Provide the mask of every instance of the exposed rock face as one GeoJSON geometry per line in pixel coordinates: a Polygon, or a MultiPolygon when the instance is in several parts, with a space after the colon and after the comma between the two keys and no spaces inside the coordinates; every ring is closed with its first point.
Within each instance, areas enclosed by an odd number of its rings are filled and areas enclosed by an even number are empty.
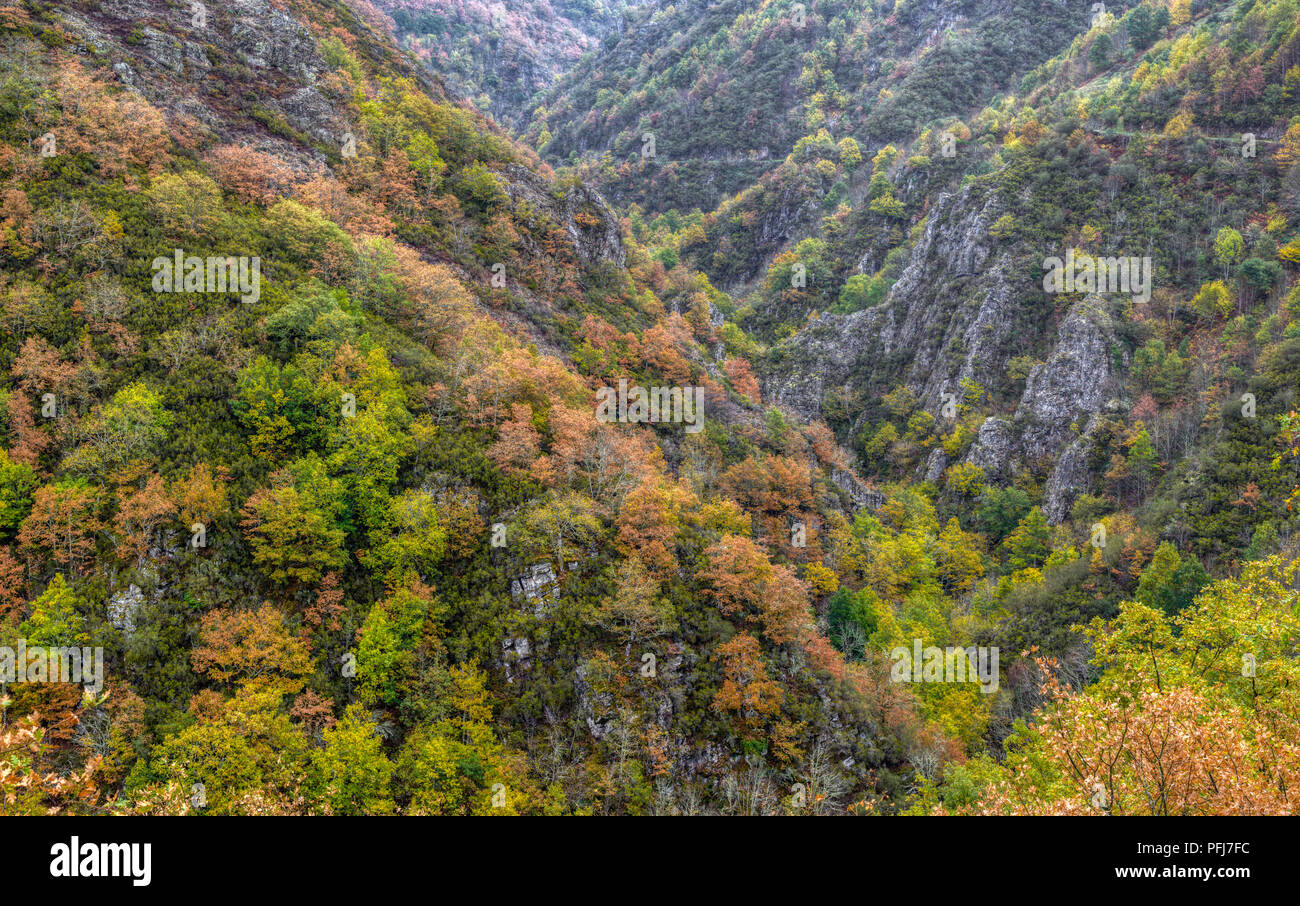
{"type": "Polygon", "coordinates": [[[947,467],[949,463],[948,455],[941,449],[936,449],[931,452],[924,466],[924,480],[930,482],[937,482],[940,478],[947,467]]]}
{"type": "Polygon", "coordinates": [[[341,140],[345,127],[326,98],[314,88],[305,87],[293,92],[278,100],[275,106],[285,119],[301,131],[323,142],[337,143],[341,140]]]}
{"type": "Polygon", "coordinates": [[[562,202],[562,210],[566,228],[583,262],[588,264],[613,263],[621,267],[625,264],[625,252],[617,218],[604,200],[596,191],[585,186],[576,186],[568,190],[562,202]],[[586,222],[579,215],[586,213],[586,222]]]}
{"type": "MultiPolygon", "coordinates": [[[[1004,210],[998,198],[972,185],[938,199],[896,283],[881,306],[847,315],[825,315],[775,349],[763,369],[764,398],[791,408],[804,418],[819,418],[828,391],[840,390],[877,395],[905,383],[931,413],[941,412],[944,393],[958,394],[965,378],[987,387],[1005,387],[1009,359],[1045,349],[1045,360],[1031,370],[1019,401],[1002,400],[1004,415],[986,418],[964,460],[982,467],[991,481],[1005,480],[1017,469],[1028,467],[1049,480],[1044,508],[1055,522],[1065,517],[1075,496],[1087,487],[1088,422],[1115,391],[1114,334],[1106,299],[1093,295],[1073,304],[1056,325],[1041,301],[1042,295],[1026,272],[1026,258],[1013,259],[1013,250],[997,248],[989,229],[1004,210]]],[[[919,468],[917,477],[937,481],[949,462],[937,450],[919,468]]],[[[862,428],[860,415],[849,431],[862,428]]]]}
{"type": "Polygon", "coordinates": [[[857,475],[850,471],[842,469],[836,469],[831,472],[831,479],[835,486],[847,496],[855,510],[864,508],[874,510],[884,504],[884,495],[865,484],[857,475]]]}
{"type": "Polygon", "coordinates": [[[141,29],[144,56],[154,64],[176,75],[182,75],[184,71],[182,43],[176,38],[149,27],[141,29]]]}
{"type": "Polygon", "coordinates": [[[1016,280],[1010,260],[1004,257],[988,268],[993,243],[988,229],[1002,212],[996,198],[981,196],[968,186],[958,194],[941,196],[889,296],[880,306],[846,315],[825,315],[776,349],[765,372],[764,396],[809,418],[819,417],[824,394],[833,388],[906,383],[935,411],[945,392],[955,392],[959,380],[968,377],[989,385],[1014,352],[1007,349],[1016,280]]]}
{"type": "Polygon", "coordinates": [[[607,735],[615,721],[613,711],[613,696],[607,692],[599,694],[593,690],[587,676],[588,672],[586,664],[579,664],[575,669],[575,690],[578,700],[578,714],[593,738],[600,739],[607,735]]]}
{"type": "Polygon", "coordinates": [[[539,616],[544,615],[549,609],[557,583],[557,577],[550,562],[543,561],[535,564],[510,581],[510,593],[515,600],[525,600],[533,605],[534,613],[539,616]]]}
{"type": "Polygon", "coordinates": [[[136,617],[144,602],[143,590],[137,585],[131,583],[128,588],[116,594],[109,600],[107,608],[109,624],[129,635],[135,631],[136,617]]]}
{"type": "Polygon", "coordinates": [[[1099,419],[1094,414],[1089,420],[1083,435],[1068,445],[1058,459],[1044,490],[1043,511],[1050,524],[1060,522],[1068,516],[1074,499],[1088,488],[1090,476],[1087,465],[1088,456],[1091,451],[1093,440],[1092,436],[1099,419]]]}
{"type": "Polygon", "coordinates": [[[1111,375],[1111,345],[1114,339],[1111,321],[1106,311],[1104,300],[1094,296],[1075,304],[1059,328],[1057,342],[1050,359],[1033,369],[1028,378],[1016,418],[1024,423],[1020,436],[1023,454],[1030,459],[1041,460],[1054,457],[1063,444],[1070,439],[1072,425],[1100,410],[1111,375]]]}
{"type": "Polygon", "coordinates": [[[1011,424],[999,419],[987,419],[967,460],[983,466],[989,475],[1003,476],[1010,467],[1027,465],[1050,470],[1044,497],[1044,513],[1052,523],[1064,519],[1075,497],[1088,486],[1087,460],[1097,416],[1115,385],[1112,363],[1113,328],[1104,299],[1092,295],[1075,304],[1060,325],[1056,344],[1048,360],[1032,369],[1011,424]]]}
{"type": "Polygon", "coordinates": [[[980,467],[991,477],[996,476],[1010,460],[1015,441],[1011,424],[1002,418],[992,417],[984,421],[979,431],[977,441],[968,455],[967,461],[980,467]]]}
{"type": "Polygon", "coordinates": [[[265,0],[232,0],[229,9],[234,19],[227,33],[232,44],[231,48],[245,64],[258,69],[272,68],[304,82],[312,82],[324,66],[315,53],[315,46],[307,30],[297,21],[265,0]]]}
{"type": "Polygon", "coordinates": [[[511,684],[515,682],[517,669],[521,674],[531,669],[533,652],[530,640],[526,637],[518,636],[509,636],[502,640],[502,650],[500,662],[506,682],[511,684]]]}
{"type": "Polygon", "coordinates": [[[200,16],[188,3],[165,8],[123,0],[106,0],[89,9],[69,8],[60,12],[61,21],[72,38],[109,56],[121,82],[170,115],[180,114],[201,124],[218,140],[240,142],[308,166],[303,153],[277,135],[248,135],[250,97],[264,114],[317,141],[339,145],[348,119],[317,89],[321,78],[333,68],[318,53],[315,39],[303,24],[267,0],[206,0],[200,16]],[[220,79],[208,78],[218,68],[220,79]],[[220,83],[222,91],[210,90],[220,83]]]}
{"type": "Polygon", "coordinates": [[[521,166],[511,165],[502,174],[508,181],[504,191],[515,201],[523,200],[564,226],[581,261],[587,265],[612,263],[622,267],[625,263],[625,252],[618,220],[611,208],[595,190],[582,185],[569,185],[561,189],[558,197],[553,193],[551,184],[545,183],[533,172],[521,166]]]}

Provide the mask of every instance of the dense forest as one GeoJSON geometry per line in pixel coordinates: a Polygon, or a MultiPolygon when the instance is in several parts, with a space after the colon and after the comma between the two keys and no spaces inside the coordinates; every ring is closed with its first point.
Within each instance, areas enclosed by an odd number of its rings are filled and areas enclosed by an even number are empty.
{"type": "Polygon", "coordinates": [[[220,815],[1176,815],[1292,813],[1300,802],[1300,1],[1152,0],[1106,6],[1031,0],[741,0],[489,2],[366,0],[0,0],[0,814],[220,815]]]}

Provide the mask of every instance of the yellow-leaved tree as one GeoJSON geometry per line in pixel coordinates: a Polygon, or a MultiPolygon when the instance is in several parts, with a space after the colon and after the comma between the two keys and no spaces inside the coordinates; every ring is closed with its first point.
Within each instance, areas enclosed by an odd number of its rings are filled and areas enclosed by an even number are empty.
{"type": "Polygon", "coordinates": [[[983,758],[950,770],[944,781],[921,793],[930,810],[940,813],[1185,815],[1293,813],[1300,804],[1300,666],[1292,654],[1300,625],[1297,561],[1280,555],[1246,564],[1241,574],[1209,585],[1192,606],[1172,617],[1135,601],[1123,604],[1116,619],[1095,621],[1086,631],[1094,647],[1099,679],[1079,692],[1058,685],[1048,661],[1039,660],[1046,702],[1030,724],[1008,739],[1006,761],[1000,765],[983,758]]]}

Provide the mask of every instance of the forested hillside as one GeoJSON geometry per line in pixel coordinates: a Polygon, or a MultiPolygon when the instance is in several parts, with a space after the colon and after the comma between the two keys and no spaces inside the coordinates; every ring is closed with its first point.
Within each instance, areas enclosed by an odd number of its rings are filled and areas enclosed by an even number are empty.
{"type": "Polygon", "coordinates": [[[585,55],[598,49],[602,40],[618,30],[624,10],[638,6],[637,0],[516,0],[507,3],[482,0],[378,0],[376,6],[389,17],[389,26],[402,45],[445,78],[452,91],[470,100],[504,124],[519,125],[535,95],[550,87],[585,55]]]}
{"type": "Polygon", "coordinates": [[[102,647],[103,688],[46,681],[6,685],[3,750],[5,811],[276,813],[591,813],[784,810],[794,797],[818,810],[893,808],[905,799],[912,752],[956,753],[957,744],[876,670],[846,661],[828,642],[812,604],[835,586],[830,550],[861,543],[847,518],[857,486],[827,430],[759,410],[757,381],[742,354],[724,353],[709,300],[722,298],[701,275],[669,276],[620,230],[603,200],[572,178],[560,178],[398,54],[368,7],[210,3],[202,23],[166,5],[4,8],[4,422],[0,563],[5,645],[102,647]],[[704,400],[693,424],[629,424],[596,419],[595,389],[620,385],[696,387],[704,400]],[[256,259],[261,281],[225,293],[204,282],[204,260],[256,259]],[[180,255],[175,284],[160,275],[180,255]]]}
{"type": "Polygon", "coordinates": [[[1300,11],[1295,0],[1154,0],[1104,9],[1035,0],[452,4],[434,0],[227,0],[184,7],[148,0],[0,5],[0,801],[2,814],[1274,814],[1294,811],[1299,767],[1300,489],[1300,11]],[[6,656],[72,649],[103,652],[95,682],[4,674],[6,656]],[[1096,281],[1096,260],[1125,260],[1123,287],[1096,281]],[[664,391],[652,417],[627,405],[629,391],[664,391]]]}
{"type": "MultiPolygon", "coordinates": [[[[915,0],[899,3],[847,0],[806,3],[789,0],[685,0],[629,10],[626,27],[543,96],[526,132],[548,157],[579,163],[610,197],[654,213],[699,207],[707,212],[727,196],[755,182],[799,146],[800,140],[826,131],[872,144],[909,136],[936,118],[966,113],[1064,47],[1089,20],[1088,6],[1044,0],[915,0]]],[[[829,211],[849,190],[839,183],[830,193],[829,211]]]]}
{"type": "MultiPolygon", "coordinates": [[[[1153,3],[1070,12],[1052,7],[1007,20],[1005,6],[973,10],[971,4],[741,4],[709,6],[722,22],[656,43],[683,53],[648,73],[615,49],[571,75],[575,93],[606,84],[611,105],[585,96],[570,114],[561,96],[532,126],[544,153],[568,158],[614,197],[630,200],[628,228],[669,271],[698,267],[733,298],[723,326],[749,337],[764,398],[805,420],[824,419],[890,501],[869,520],[876,545],[857,575],[843,575],[827,616],[833,642],[852,659],[889,648],[868,608],[881,601],[927,643],[990,644],[1003,652],[1006,682],[1024,683],[1014,699],[1044,704],[1039,720],[1073,720],[1068,733],[1018,729],[1003,743],[998,699],[973,735],[999,743],[928,790],[948,807],[1009,811],[1218,811],[1287,808],[1235,802],[1207,789],[1176,807],[1150,799],[1153,772],[1217,786],[1205,763],[1223,755],[1208,747],[1167,757],[1132,748],[1133,731],[1212,733],[1193,713],[1223,713],[1251,747],[1294,719],[1288,694],[1259,709],[1255,636],[1243,625],[1225,625],[1240,599],[1288,624],[1294,613],[1297,396],[1300,392],[1300,232],[1300,18],[1294,2],[1153,3]],[[745,149],[745,131],[725,131],[746,110],[751,136],[784,137],[777,163],[709,210],[720,183],[705,170],[660,149],[725,133],[745,149]],[[1051,283],[1051,260],[1145,262],[1145,287],[1051,283]],[[1164,664],[1126,675],[1127,691],[1109,680],[1134,652],[1114,639],[1192,659],[1175,705],[1164,664]],[[1210,632],[1223,647],[1210,660],[1233,665],[1207,686],[1204,648],[1181,641],[1210,632]],[[620,161],[620,144],[644,129],[655,134],[657,157],[620,161]],[[940,18],[904,59],[886,50],[899,28],[926,28],[927,16],[940,18]],[[1133,763],[1123,780],[1092,772],[1116,754],[1133,763]],[[932,586],[921,550],[957,573],[932,586]],[[711,105],[734,94],[737,105],[709,129],[711,105]],[[790,75],[761,87],[783,47],[790,75]],[[1270,597],[1255,578],[1259,568],[1282,571],[1270,597]],[[676,76],[687,79],[667,101],[653,86],[676,76]],[[883,562],[915,569],[913,576],[879,575],[883,562]],[[891,506],[915,507],[921,515],[890,521],[891,506]],[[865,69],[851,49],[881,51],[865,69]],[[1105,795],[1071,798],[1102,781],[1105,795]],[[640,102],[656,112],[632,118],[640,102]]],[[[1294,765],[1282,756],[1249,781],[1281,792],[1294,765]]],[[[1269,672],[1285,688],[1290,666],[1277,661],[1269,672]]],[[[1285,651],[1296,644],[1290,627],[1276,635],[1285,651]]],[[[651,19],[672,32],[670,7],[651,19]]]]}

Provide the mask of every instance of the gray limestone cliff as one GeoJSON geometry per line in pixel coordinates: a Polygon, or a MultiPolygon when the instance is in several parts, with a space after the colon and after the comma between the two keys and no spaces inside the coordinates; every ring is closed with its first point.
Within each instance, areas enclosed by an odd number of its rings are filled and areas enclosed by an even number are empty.
{"type": "MultiPolygon", "coordinates": [[[[1044,294],[1033,270],[1035,251],[998,242],[989,229],[1005,210],[996,194],[969,184],[957,192],[939,196],[896,283],[880,306],[845,315],[824,314],[770,352],[762,372],[764,398],[809,419],[823,417],[828,394],[868,399],[905,384],[929,412],[939,416],[947,393],[960,397],[962,381],[969,380],[996,391],[974,444],[959,458],[981,466],[992,482],[1008,481],[1018,470],[1029,469],[1045,482],[1044,510],[1054,522],[1066,516],[1074,497],[1089,485],[1086,467],[1089,438],[1098,412],[1122,407],[1117,398],[1122,383],[1113,351],[1117,347],[1107,299],[1096,295],[1076,300],[1044,294]],[[1036,360],[1017,399],[1007,371],[1010,360],[1027,356],[1036,360]]],[[[936,481],[950,462],[942,451],[934,450],[920,468],[918,477],[936,481]]],[[[864,428],[862,410],[849,413],[848,435],[864,428]]]]}

